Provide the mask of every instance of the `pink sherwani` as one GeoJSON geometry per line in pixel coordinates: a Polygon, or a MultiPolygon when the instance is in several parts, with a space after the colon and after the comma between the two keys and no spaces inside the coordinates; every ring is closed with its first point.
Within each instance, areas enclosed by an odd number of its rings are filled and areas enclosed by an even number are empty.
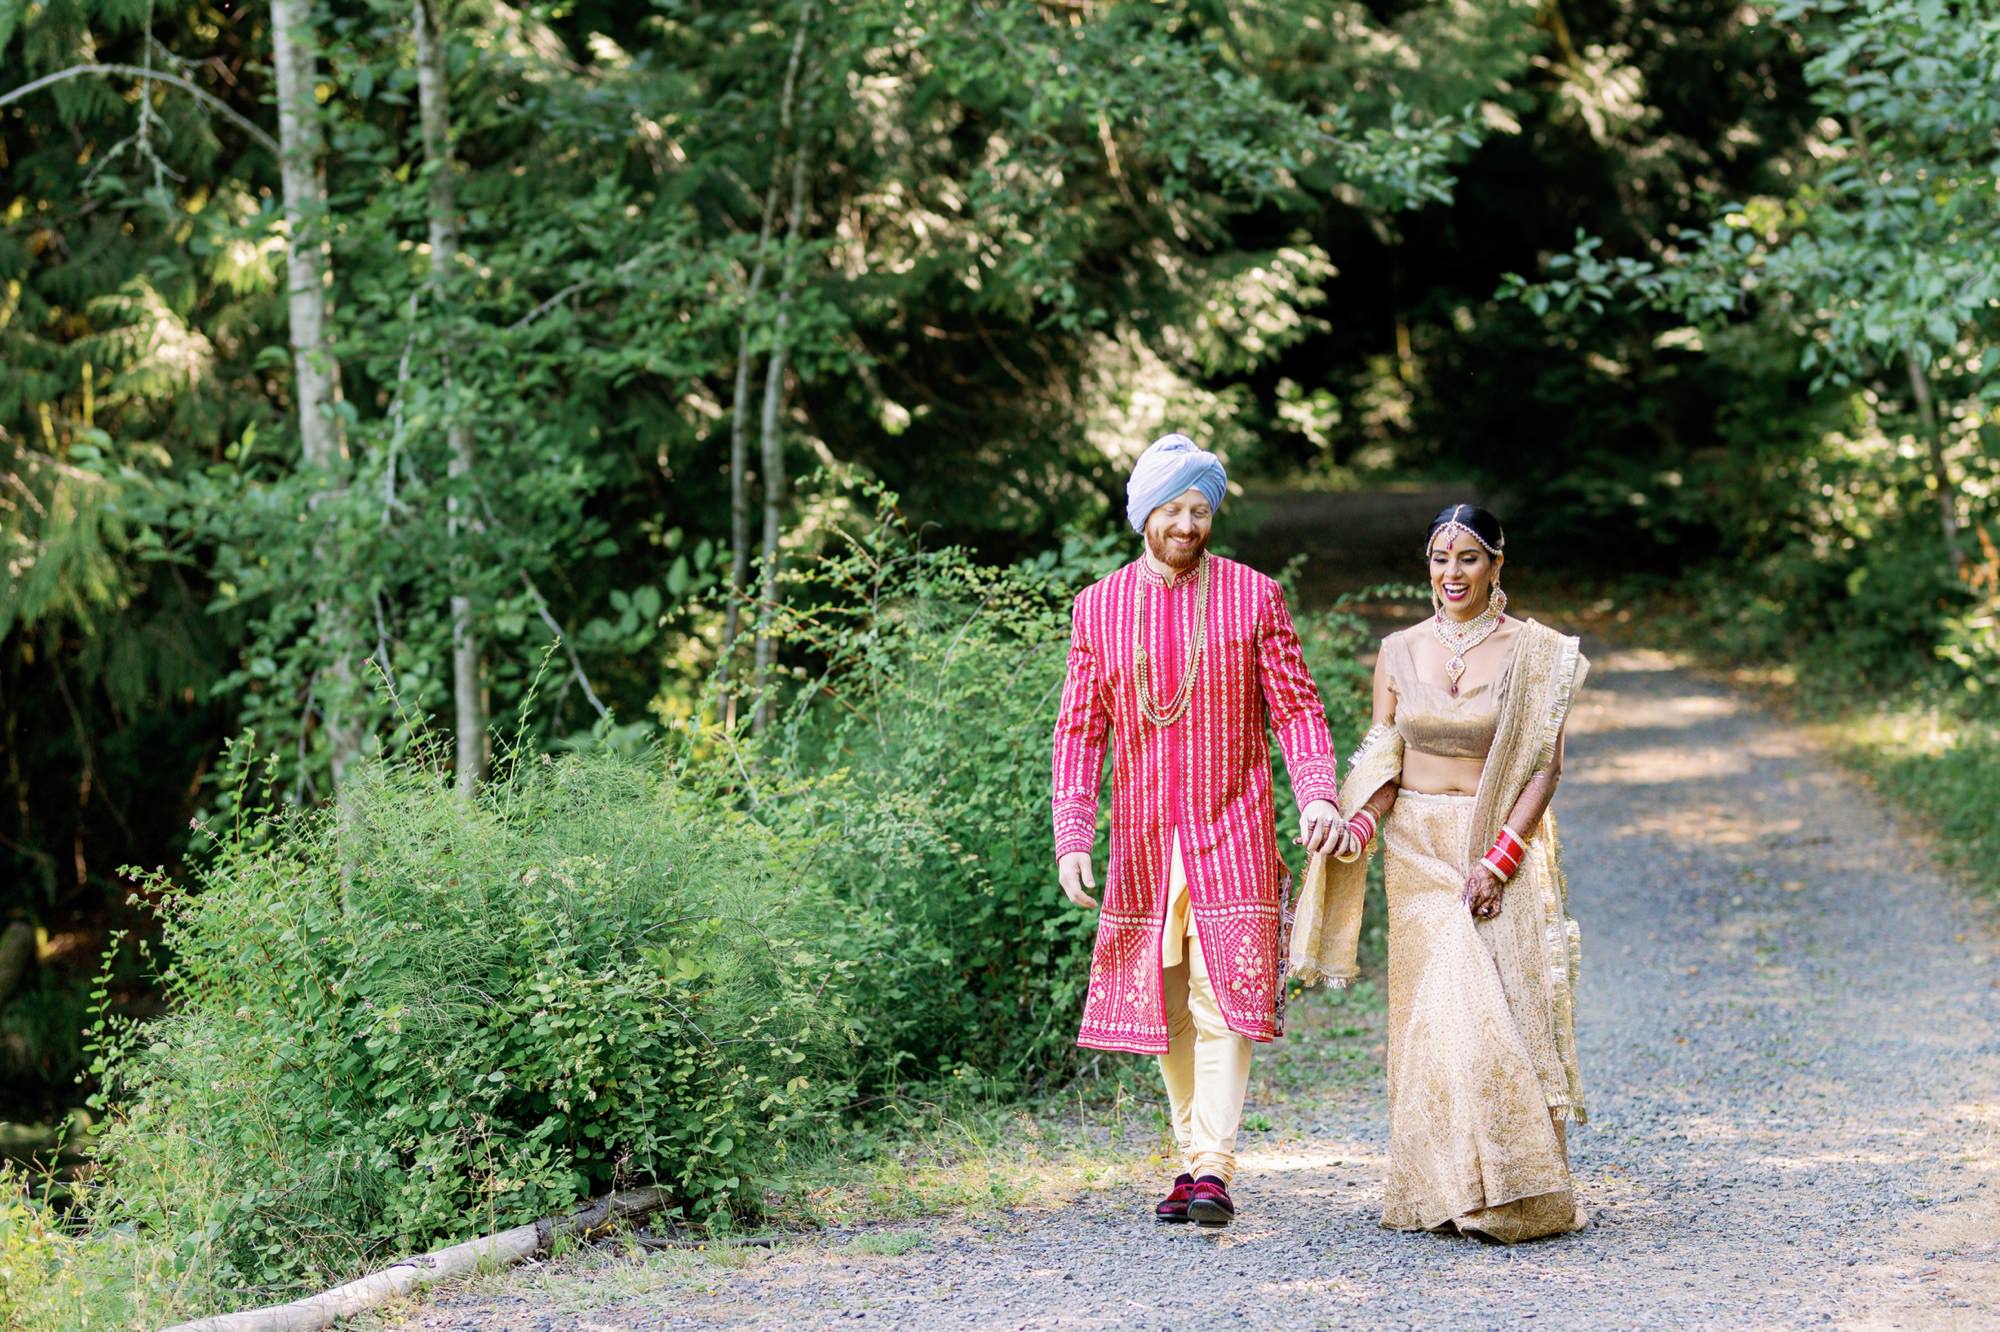
{"type": "Polygon", "coordinates": [[[1196,926],[1223,1014],[1231,1029],[1258,1042],[1273,1038],[1281,911],[1290,880],[1276,844],[1267,721],[1276,732],[1299,802],[1337,799],[1335,756],[1321,701],[1277,583],[1242,564],[1210,555],[1212,589],[1201,662],[1189,711],[1171,727],[1158,728],[1140,716],[1134,669],[1136,593],[1146,579],[1145,629],[1155,702],[1164,706],[1178,686],[1196,613],[1197,576],[1191,569],[1169,583],[1139,559],[1084,590],[1075,600],[1067,676],[1054,735],[1053,811],[1056,855],[1093,848],[1104,755],[1114,754],[1110,860],[1078,1044],[1101,1049],[1163,1054],[1170,1049],[1162,989],[1160,936],[1168,899],[1169,852],[1175,832],[1179,832],[1196,926]]]}

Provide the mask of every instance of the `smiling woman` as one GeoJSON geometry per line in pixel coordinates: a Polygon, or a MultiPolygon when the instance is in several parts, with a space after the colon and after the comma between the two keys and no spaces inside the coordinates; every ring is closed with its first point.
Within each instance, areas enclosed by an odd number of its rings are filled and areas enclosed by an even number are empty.
{"type": "Polygon", "coordinates": [[[1578,1229],[1585,1219],[1574,1198],[1566,1155],[1565,1122],[1584,1118],[1571,1008],[1578,959],[1554,821],[1547,811],[1560,771],[1568,703],[1587,670],[1576,641],[1533,621],[1508,618],[1499,584],[1505,541],[1500,523],[1485,510],[1458,503],[1433,518],[1425,545],[1435,608],[1432,620],[1386,638],[1377,665],[1373,727],[1354,758],[1342,795],[1344,808],[1355,809],[1332,865],[1318,859],[1295,927],[1293,965],[1302,977],[1353,975],[1353,928],[1361,904],[1362,852],[1381,829],[1390,920],[1388,1069],[1391,1112],[1391,1165],[1382,1224],[1397,1229],[1458,1229],[1509,1242],[1578,1229]]]}

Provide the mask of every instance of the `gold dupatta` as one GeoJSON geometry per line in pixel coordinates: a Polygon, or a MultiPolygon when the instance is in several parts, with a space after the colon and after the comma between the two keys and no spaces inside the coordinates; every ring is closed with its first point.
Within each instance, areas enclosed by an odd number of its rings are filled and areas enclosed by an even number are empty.
{"type": "MultiPolygon", "coordinates": [[[[1536,829],[1520,830],[1528,842],[1528,854],[1508,886],[1500,918],[1481,924],[1481,934],[1500,967],[1509,1003],[1535,1058],[1553,1112],[1582,1122],[1585,1108],[1575,1054],[1573,1003],[1579,963],[1579,934],[1566,912],[1566,885],[1555,818],[1551,812],[1536,829]]],[[[1523,622],[1495,736],[1477,793],[1463,861],[1468,868],[1485,853],[1531,777],[1552,763],[1572,698],[1589,670],[1577,640],[1529,619],[1523,622]]],[[[1292,925],[1288,970],[1303,983],[1345,984],[1355,976],[1368,851],[1348,865],[1320,855],[1311,859],[1292,925]]],[[[1342,810],[1354,810],[1401,772],[1402,742],[1392,725],[1374,726],[1354,754],[1340,794],[1342,810]]]]}
{"type": "MultiPolygon", "coordinates": [[[[1497,963],[1510,1008],[1528,1046],[1553,1114],[1581,1123],[1585,1118],[1583,1090],[1577,1065],[1574,1032],[1574,996],[1580,963],[1580,933],[1567,914],[1567,888],[1556,821],[1551,809],[1534,829],[1517,829],[1528,843],[1527,855],[1507,886],[1500,917],[1480,924],[1480,934],[1497,963]]],[[[1464,863],[1469,867],[1485,854],[1530,779],[1552,764],[1574,694],[1589,671],[1578,641],[1530,619],[1524,622],[1499,723],[1475,800],[1464,863]]]]}
{"type": "MultiPolygon", "coordinates": [[[[1323,855],[1312,855],[1290,929],[1289,974],[1307,986],[1322,981],[1337,987],[1345,986],[1358,973],[1357,956],[1365,890],[1368,849],[1353,862],[1343,863],[1323,855]]],[[[1397,779],[1401,771],[1403,748],[1401,737],[1392,725],[1374,725],[1354,753],[1340,791],[1340,809],[1355,810],[1386,783],[1397,779]]]]}

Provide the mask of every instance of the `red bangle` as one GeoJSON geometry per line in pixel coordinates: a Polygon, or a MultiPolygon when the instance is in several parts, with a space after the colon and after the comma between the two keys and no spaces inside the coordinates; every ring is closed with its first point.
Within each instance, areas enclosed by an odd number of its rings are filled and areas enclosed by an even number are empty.
{"type": "Polygon", "coordinates": [[[1518,869],[1526,853],[1525,843],[1510,829],[1503,826],[1497,835],[1491,848],[1481,862],[1494,872],[1503,883],[1511,878],[1518,869]]]}
{"type": "Polygon", "coordinates": [[[1376,817],[1371,810],[1365,808],[1349,820],[1349,828],[1357,834],[1364,848],[1372,841],[1379,825],[1376,817]]]}

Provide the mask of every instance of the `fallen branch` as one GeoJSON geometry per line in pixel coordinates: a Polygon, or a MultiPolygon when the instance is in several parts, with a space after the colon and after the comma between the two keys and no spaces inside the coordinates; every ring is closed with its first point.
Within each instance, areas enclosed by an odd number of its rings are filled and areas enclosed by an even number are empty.
{"type": "Polygon", "coordinates": [[[651,1187],[607,1195],[564,1217],[548,1218],[396,1263],[380,1272],[311,1297],[269,1307],[206,1318],[177,1325],[166,1332],[312,1332],[332,1326],[337,1319],[361,1313],[425,1285],[468,1273],[489,1261],[499,1265],[512,1264],[547,1251],[558,1236],[590,1234],[613,1223],[658,1210],[670,1200],[665,1190],[651,1187]]]}

